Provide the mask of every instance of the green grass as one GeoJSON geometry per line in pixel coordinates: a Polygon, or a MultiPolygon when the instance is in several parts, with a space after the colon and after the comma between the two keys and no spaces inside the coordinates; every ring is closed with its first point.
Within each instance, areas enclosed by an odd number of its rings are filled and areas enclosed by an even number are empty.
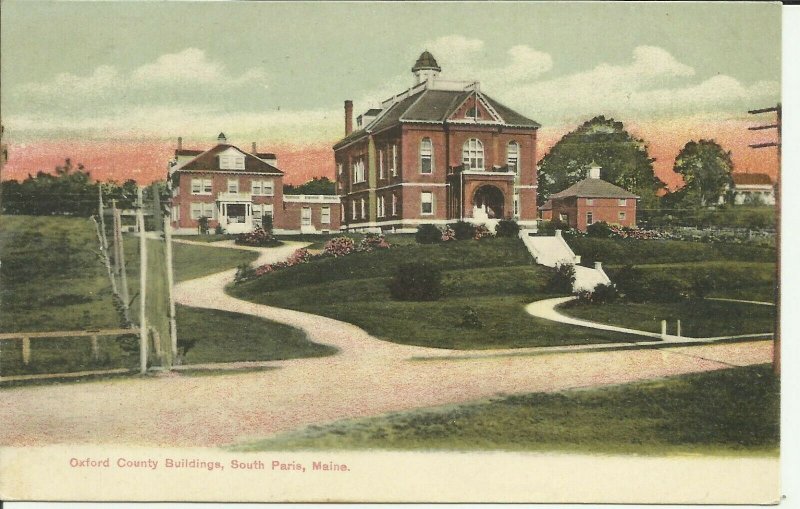
{"type": "Polygon", "coordinates": [[[668,333],[676,334],[676,320],[681,319],[682,335],[692,337],[708,337],[773,332],[775,323],[775,308],[770,306],[708,300],[687,300],[674,303],[643,303],[619,301],[600,305],[594,305],[582,303],[569,303],[558,308],[562,313],[574,317],[602,323],[654,332],[661,332],[661,320],[667,320],[668,333]]]}
{"type": "Polygon", "coordinates": [[[305,357],[316,357],[330,355],[336,352],[336,348],[310,342],[303,331],[298,329],[271,321],[247,315],[220,311],[177,306],[177,324],[180,342],[189,345],[183,364],[193,364],[223,362],[281,360],[305,357]]]}
{"type": "Polygon", "coordinates": [[[779,445],[779,383],[769,366],[752,366],[595,389],[519,395],[475,403],[419,410],[365,419],[342,421],[325,426],[313,426],[270,439],[246,443],[233,448],[240,451],[328,449],[568,451],[573,452],[665,455],[690,453],[713,454],[777,454],[779,445]]]}
{"type": "Polygon", "coordinates": [[[0,255],[3,259],[0,274],[0,332],[72,330],[90,328],[114,328],[119,326],[119,319],[112,304],[110,284],[104,267],[95,253],[98,248],[93,224],[85,218],[22,216],[0,216],[0,255]]]}
{"type": "Polygon", "coordinates": [[[210,243],[228,240],[233,240],[238,236],[234,234],[209,234],[207,235],[173,235],[173,239],[193,241],[195,242],[210,243]]]}
{"type": "Polygon", "coordinates": [[[495,239],[491,240],[454,242],[436,245],[407,245],[334,259],[323,259],[279,271],[229,289],[234,296],[259,303],[314,313],[355,324],[377,337],[399,343],[451,349],[484,349],[631,341],[633,337],[611,332],[572,327],[531,317],[524,310],[525,305],[535,300],[552,296],[545,287],[552,269],[534,265],[521,242],[516,239],[495,239]],[[391,299],[387,285],[395,266],[411,259],[422,259],[446,269],[443,276],[444,298],[434,302],[399,302],[391,299]],[[464,314],[469,307],[476,311],[482,327],[472,328],[462,325],[464,314]]]}
{"type": "Polygon", "coordinates": [[[742,244],[719,244],[685,241],[663,240],[608,239],[587,237],[574,237],[567,240],[574,252],[586,262],[600,261],[607,265],[673,263],[721,261],[764,262],[776,262],[776,252],[774,248],[759,247],[742,244]]]}

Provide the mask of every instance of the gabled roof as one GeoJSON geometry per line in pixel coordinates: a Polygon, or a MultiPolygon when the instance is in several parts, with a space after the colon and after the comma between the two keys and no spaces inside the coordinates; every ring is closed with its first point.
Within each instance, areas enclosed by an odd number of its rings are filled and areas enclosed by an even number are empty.
{"type": "Polygon", "coordinates": [[[177,172],[209,172],[220,171],[250,173],[258,173],[282,175],[284,173],[275,167],[259,158],[232,145],[226,144],[219,144],[211,149],[201,153],[194,158],[175,170],[177,172]],[[244,170],[221,170],[219,166],[219,154],[232,148],[236,150],[245,156],[245,166],[244,170]]]}
{"type": "Polygon", "coordinates": [[[586,178],[558,193],[551,195],[549,199],[555,199],[572,197],[595,198],[639,198],[638,196],[620,187],[598,178],[586,178]]]}
{"type": "Polygon", "coordinates": [[[429,123],[444,124],[460,105],[472,94],[478,94],[481,100],[486,101],[501,117],[503,122],[495,125],[501,125],[536,129],[540,127],[539,123],[520,114],[480,92],[462,90],[458,91],[449,90],[423,89],[415,94],[405,98],[390,106],[369,124],[345,137],[335,144],[333,148],[337,149],[370,133],[380,131],[404,123],[429,123]]]}
{"type": "Polygon", "coordinates": [[[544,204],[538,207],[538,210],[546,211],[547,210],[552,210],[552,201],[553,200],[549,199],[548,200],[544,202],[544,204]]]}
{"type": "Polygon", "coordinates": [[[175,156],[195,156],[200,154],[204,151],[201,150],[177,149],[175,151],[175,156]]]}
{"type": "Polygon", "coordinates": [[[769,175],[761,173],[731,173],[735,185],[772,185],[773,183],[769,175]]]}

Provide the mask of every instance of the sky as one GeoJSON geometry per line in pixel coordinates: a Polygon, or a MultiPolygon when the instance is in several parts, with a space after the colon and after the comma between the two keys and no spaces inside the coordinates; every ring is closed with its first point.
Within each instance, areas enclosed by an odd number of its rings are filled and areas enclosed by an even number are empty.
{"type": "Polygon", "coordinates": [[[732,152],[737,171],[777,173],[775,153],[748,149],[746,145],[770,137],[770,131],[748,132],[747,126],[771,118],[755,119],[745,111],[780,101],[780,3],[706,3],[360,2],[289,3],[249,2],[49,2],[4,0],[1,21],[0,97],[10,159],[2,178],[20,178],[39,170],[50,170],[67,156],[86,165],[96,178],[149,181],[163,178],[178,135],[191,148],[211,148],[219,131],[245,150],[255,141],[261,151],[275,151],[288,182],[297,183],[316,175],[333,175],[332,145],[344,134],[343,100],[353,99],[357,114],[412,85],[411,67],[421,51],[430,50],[443,68],[442,79],[480,80],[481,90],[541,124],[540,156],[565,133],[597,114],[615,118],[648,143],[659,177],[674,187],[679,181],[671,171],[676,153],[689,139],[712,138],[732,152]]]}

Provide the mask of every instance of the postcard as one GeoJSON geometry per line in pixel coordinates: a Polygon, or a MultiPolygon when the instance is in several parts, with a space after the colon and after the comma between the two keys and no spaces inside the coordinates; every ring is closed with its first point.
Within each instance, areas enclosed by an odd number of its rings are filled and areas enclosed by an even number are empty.
{"type": "Polygon", "coordinates": [[[0,498],[15,501],[368,502],[490,502],[775,504],[780,501],[781,329],[781,4],[725,2],[78,2],[5,0],[2,11],[2,151],[0,177],[0,498]]]}

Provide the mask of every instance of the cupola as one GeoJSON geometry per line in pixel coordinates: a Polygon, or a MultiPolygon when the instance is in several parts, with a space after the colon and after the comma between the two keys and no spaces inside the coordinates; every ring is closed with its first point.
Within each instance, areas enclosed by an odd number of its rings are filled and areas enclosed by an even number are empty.
{"type": "Polygon", "coordinates": [[[426,81],[430,87],[441,72],[441,68],[434,57],[429,51],[425,50],[419,57],[412,69],[412,71],[415,77],[415,85],[426,81]]]}

